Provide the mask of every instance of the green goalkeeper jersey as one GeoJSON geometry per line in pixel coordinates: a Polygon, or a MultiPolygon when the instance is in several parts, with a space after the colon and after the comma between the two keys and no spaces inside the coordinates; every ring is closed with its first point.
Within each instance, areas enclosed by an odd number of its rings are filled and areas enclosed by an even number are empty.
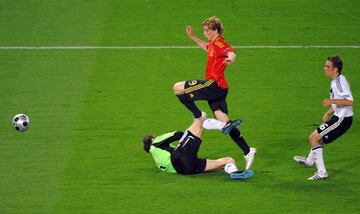
{"type": "Polygon", "coordinates": [[[182,132],[178,132],[174,131],[176,132],[167,133],[159,136],[155,138],[150,148],[150,152],[156,164],[156,165],[160,170],[171,173],[177,173],[172,164],[171,159],[171,152],[176,148],[172,146],[169,144],[180,139],[183,133],[182,132]]]}

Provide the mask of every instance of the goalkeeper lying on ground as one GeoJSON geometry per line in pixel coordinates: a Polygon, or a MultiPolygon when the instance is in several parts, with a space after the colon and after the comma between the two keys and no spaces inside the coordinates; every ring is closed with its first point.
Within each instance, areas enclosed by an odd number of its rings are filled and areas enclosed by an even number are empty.
{"type": "Polygon", "coordinates": [[[225,172],[229,174],[231,179],[246,179],[252,176],[253,174],[252,170],[239,171],[236,166],[233,158],[229,157],[220,158],[215,160],[199,158],[197,155],[202,141],[201,136],[203,130],[202,123],[206,118],[203,114],[203,116],[195,120],[189,128],[184,132],[177,131],[161,135],[157,137],[150,135],[145,136],[143,140],[144,146],[144,150],[151,153],[158,168],[163,171],[171,173],[176,173],[184,175],[188,175],[219,170],[225,168],[225,172]],[[175,141],[180,141],[176,148],[169,144],[175,141]]]}

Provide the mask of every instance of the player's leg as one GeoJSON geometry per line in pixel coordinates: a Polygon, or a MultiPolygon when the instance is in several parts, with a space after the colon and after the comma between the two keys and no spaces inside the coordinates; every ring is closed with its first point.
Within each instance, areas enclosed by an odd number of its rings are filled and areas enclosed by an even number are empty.
{"type": "Polygon", "coordinates": [[[317,132],[316,129],[315,131],[311,133],[309,137],[309,141],[311,148],[309,153],[307,157],[301,156],[294,156],[294,160],[300,164],[308,167],[312,167],[315,165],[316,157],[316,150],[321,147],[322,147],[323,143],[321,138],[317,132]]]}
{"type": "Polygon", "coordinates": [[[224,169],[225,172],[230,175],[230,178],[234,180],[238,180],[238,179],[242,180],[247,179],[253,175],[253,171],[251,170],[239,171],[236,165],[235,166],[235,161],[233,158],[229,157],[224,157],[226,158],[222,158],[214,160],[206,159],[206,166],[204,170],[204,172],[212,171],[216,171],[220,169],[224,169]]]}
{"type": "MultiPolygon", "coordinates": [[[[245,155],[246,155],[250,152],[250,148],[243,137],[239,129],[235,127],[229,133],[233,141],[240,147],[244,154],[245,155]]],[[[214,113],[216,118],[220,121],[229,121],[228,115],[220,110],[215,110],[214,113]]]]}
{"type": "Polygon", "coordinates": [[[205,112],[202,112],[202,116],[199,118],[195,120],[194,121],[187,130],[191,132],[194,135],[199,138],[201,138],[202,132],[203,132],[203,128],[202,125],[205,119],[206,119],[206,115],[205,112]]]}
{"type": "Polygon", "coordinates": [[[323,155],[323,141],[317,130],[315,130],[310,134],[309,138],[309,142],[311,146],[310,152],[309,153],[307,157],[298,156],[294,156],[294,160],[300,164],[304,165],[308,167],[316,166],[317,168],[317,172],[312,176],[307,179],[312,180],[325,179],[328,177],[324,162],[323,155]]]}
{"type": "MultiPolygon", "coordinates": [[[[248,170],[252,167],[254,160],[256,152],[256,148],[250,148],[246,142],[240,131],[237,127],[233,127],[229,133],[229,134],[234,142],[238,145],[241,150],[243,151],[244,155],[245,163],[246,161],[245,169],[248,170]]],[[[226,114],[220,110],[216,110],[214,113],[217,119],[225,121],[226,120],[228,120],[228,118],[227,114],[226,114]]]]}
{"type": "Polygon", "coordinates": [[[202,124],[206,118],[206,115],[203,114],[203,116],[195,120],[187,130],[184,135],[186,135],[184,138],[180,140],[180,144],[182,151],[183,157],[182,155],[182,160],[186,173],[192,174],[193,173],[205,172],[210,171],[222,169],[224,168],[226,164],[233,163],[232,171],[238,171],[237,167],[234,165],[235,161],[231,157],[227,157],[214,160],[206,159],[202,159],[197,157],[197,153],[199,149],[201,140],[200,140],[203,130],[202,124]]]}
{"type": "Polygon", "coordinates": [[[227,125],[228,119],[222,120],[210,118],[206,118],[202,125],[204,129],[211,130],[223,130],[223,128],[227,125]],[[227,122],[224,122],[225,121],[227,122]]]}
{"type": "Polygon", "coordinates": [[[173,89],[173,90],[176,95],[180,94],[184,94],[185,86],[185,81],[181,81],[183,82],[178,82],[174,84],[173,89]]]}
{"type": "Polygon", "coordinates": [[[312,176],[307,179],[309,180],[327,179],[328,175],[324,164],[323,153],[323,145],[331,143],[345,133],[350,127],[352,123],[352,117],[342,118],[336,117],[338,116],[333,116],[330,120],[324,123],[317,128],[310,136],[310,143],[312,148],[310,154],[310,161],[315,160],[315,165],[317,168],[317,172],[312,176]]]}
{"type": "Polygon", "coordinates": [[[306,159],[306,164],[312,166],[310,165],[314,165],[317,167],[317,171],[314,175],[307,179],[310,179],[308,180],[326,179],[328,176],[325,166],[323,156],[323,150],[324,146],[323,145],[323,141],[321,137],[316,130],[310,135],[309,140],[311,147],[311,149],[307,158],[306,159]]]}
{"type": "MultiPolygon", "coordinates": [[[[317,156],[317,150],[323,147],[323,141],[317,130],[315,130],[310,134],[309,139],[309,141],[311,148],[309,153],[307,157],[301,156],[294,156],[294,160],[300,164],[304,165],[308,167],[313,167],[315,164],[317,156]]],[[[323,125],[319,126],[322,127],[323,127],[323,125]]]]}
{"type": "Polygon", "coordinates": [[[228,134],[233,128],[239,126],[242,122],[242,120],[241,119],[237,119],[233,121],[230,121],[224,122],[221,120],[216,119],[212,118],[206,118],[204,122],[203,123],[203,128],[207,130],[219,130],[223,132],[224,134],[228,134]]]}
{"type": "Polygon", "coordinates": [[[226,109],[227,112],[227,105],[225,99],[226,95],[221,99],[211,101],[207,101],[214,114],[216,118],[217,119],[208,118],[204,121],[203,126],[204,129],[211,130],[221,130],[224,134],[228,134],[233,128],[238,126],[242,123],[242,119],[238,119],[231,121],[230,121],[227,114],[220,110],[225,109],[226,109]],[[219,110],[221,111],[216,111],[219,110]]]}
{"type": "Polygon", "coordinates": [[[198,118],[201,117],[201,112],[195,104],[190,98],[189,100],[189,95],[185,93],[185,87],[186,83],[184,80],[183,82],[179,82],[177,83],[173,86],[173,90],[175,94],[183,105],[189,110],[193,113],[194,118],[198,118]]]}
{"type": "MultiPolygon", "coordinates": [[[[227,124],[223,130],[225,130],[224,133],[229,133],[233,141],[240,147],[243,152],[245,156],[244,156],[246,163],[246,170],[250,169],[250,168],[253,164],[254,158],[256,153],[256,149],[254,148],[250,148],[241,134],[240,130],[236,127],[243,121],[239,120],[234,120],[240,123],[238,123],[233,124],[229,123],[228,110],[226,101],[227,91],[226,92],[220,99],[209,101],[208,103],[210,107],[214,113],[215,117],[220,121],[228,123],[227,124]],[[229,125],[228,127],[226,126],[229,125]]],[[[214,89],[218,91],[220,90],[214,89]]]]}
{"type": "MultiPolygon", "coordinates": [[[[246,142],[239,129],[235,126],[230,129],[229,134],[231,138],[239,147],[243,152],[244,153],[244,157],[246,164],[245,168],[246,170],[250,169],[253,164],[256,152],[256,148],[250,148],[246,142]]],[[[216,118],[220,121],[227,122],[229,121],[227,104],[225,99],[226,97],[222,99],[217,101],[211,102],[209,102],[210,107],[213,111],[216,118]]]]}
{"type": "MultiPolygon", "coordinates": [[[[215,160],[207,159],[206,160],[206,166],[204,170],[204,172],[220,170],[220,169],[224,169],[225,165],[230,164],[235,164],[235,160],[233,158],[229,157],[223,157],[225,158],[220,158],[215,160]]],[[[234,165],[232,165],[236,168],[230,170],[234,170],[231,172],[238,171],[237,167],[234,165]]]]}
{"type": "Polygon", "coordinates": [[[309,138],[309,142],[311,147],[311,149],[306,159],[306,164],[311,166],[315,164],[317,157],[316,153],[317,154],[316,150],[323,148],[323,141],[320,136],[316,130],[315,130],[310,134],[309,138]]]}
{"type": "Polygon", "coordinates": [[[218,107],[215,111],[214,109],[214,114],[217,120],[218,119],[219,121],[228,122],[229,120],[229,118],[227,113],[225,113],[218,107]]]}
{"type": "Polygon", "coordinates": [[[202,116],[194,121],[184,133],[182,137],[179,142],[179,144],[172,154],[171,159],[172,157],[172,162],[175,168],[178,173],[187,175],[199,173],[204,171],[206,164],[206,160],[198,158],[197,154],[202,142],[201,137],[203,131],[202,124],[207,115],[203,114],[202,116]]]}
{"type": "Polygon", "coordinates": [[[227,113],[225,113],[220,109],[214,111],[214,114],[217,120],[226,124],[222,127],[221,131],[225,134],[231,133],[230,132],[230,131],[238,126],[242,123],[242,120],[240,119],[233,120],[229,120],[227,113]]]}
{"type": "Polygon", "coordinates": [[[311,146],[310,152],[307,157],[295,156],[294,160],[299,163],[310,167],[315,165],[317,168],[317,172],[312,176],[308,179],[311,180],[325,179],[328,177],[324,162],[323,155],[323,151],[324,145],[329,143],[336,139],[339,135],[339,131],[343,133],[342,125],[342,120],[337,117],[334,117],[322,124],[314,131],[310,134],[309,138],[309,142],[311,146]]]}

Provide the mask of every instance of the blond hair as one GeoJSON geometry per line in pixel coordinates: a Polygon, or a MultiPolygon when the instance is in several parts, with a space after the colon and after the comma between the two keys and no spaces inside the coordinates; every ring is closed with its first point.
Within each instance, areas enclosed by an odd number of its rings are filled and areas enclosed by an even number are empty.
{"type": "Polygon", "coordinates": [[[214,16],[211,17],[205,20],[202,24],[202,26],[206,26],[210,29],[213,30],[217,30],[217,32],[221,35],[224,31],[224,29],[221,21],[218,17],[214,16]]]}

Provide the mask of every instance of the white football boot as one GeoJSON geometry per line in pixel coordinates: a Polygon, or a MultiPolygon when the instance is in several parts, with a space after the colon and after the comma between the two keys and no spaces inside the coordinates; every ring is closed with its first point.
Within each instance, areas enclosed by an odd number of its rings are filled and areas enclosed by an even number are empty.
{"type": "Polygon", "coordinates": [[[314,173],[315,174],[307,179],[308,180],[325,180],[329,177],[327,173],[328,172],[320,172],[322,171],[318,172],[314,173]]]}
{"type": "Polygon", "coordinates": [[[250,148],[250,150],[248,154],[244,156],[244,157],[246,164],[245,170],[249,170],[252,167],[254,160],[256,152],[256,148],[250,148]]]}
{"type": "Polygon", "coordinates": [[[311,163],[306,162],[306,157],[300,156],[294,156],[293,158],[295,162],[299,163],[301,165],[305,165],[307,167],[312,167],[316,164],[315,163],[311,164],[311,163]]]}

